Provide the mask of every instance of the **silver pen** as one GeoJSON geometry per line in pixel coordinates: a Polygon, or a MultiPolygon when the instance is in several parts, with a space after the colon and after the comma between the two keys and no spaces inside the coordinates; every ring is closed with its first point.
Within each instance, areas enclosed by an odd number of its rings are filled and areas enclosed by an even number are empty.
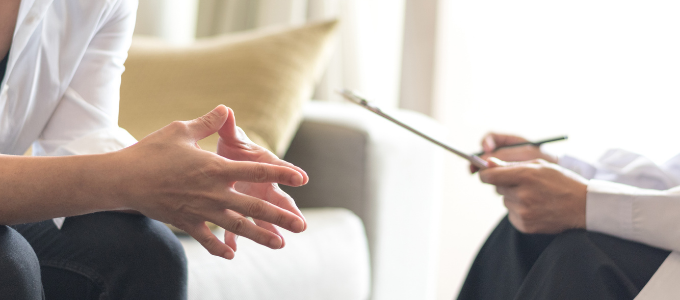
{"type": "Polygon", "coordinates": [[[475,155],[469,155],[431,137],[403,123],[384,113],[377,107],[373,105],[355,92],[348,89],[336,90],[336,92],[348,100],[363,107],[376,114],[400,126],[425,139],[457,155],[469,161],[473,165],[477,167],[481,170],[488,168],[488,164],[486,161],[475,155]]]}

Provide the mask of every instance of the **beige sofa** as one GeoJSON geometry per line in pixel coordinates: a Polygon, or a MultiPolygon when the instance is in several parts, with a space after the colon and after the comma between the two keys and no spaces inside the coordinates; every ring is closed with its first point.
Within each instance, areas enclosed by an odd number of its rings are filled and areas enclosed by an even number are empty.
{"type": "MultiPolygon", "coordinates": [[[[189,287],[190,299],[381,299],[435,299],[439,219],[439,203],[441,187],[442,152],[414,135],[352,104],[321,102],[312,101],[304,109],[304,119],[285,158],[308,171],[311,183],[301,188],[285,188],[296,200],[309,222],[309,230],[299,234],[284,233],[288,243],[283,250],[271,250],[241,238],[236,258],[232,262],[211,256],[189,237],[181,238],[189,258],[190,279],[189,287]]],[[[389,113],[408,123],[436,135],[440,133],[441,127],[427,117],[408,111],[397,110],[389,113]]]]}
{"type": "MultiPolygon", "coordinates": [[[[241,237],[235,260],[229,261],[211,256],[190,237],[181,237],[189,259],[189,291],[191,300],[228,299],[332,299],[355,300],[434,299],[436,282],[438,222],[442,167],[440,150],[410,133],[353,104],[309,101],[314,83],[328,54],[337,22],[329,21],[295,28],[213,38],[184,47],[174,47],[151,41],[134,41],[127,61],[121,90],[120,125],[139,139],[170,121],[192,119],[223,103],[235,109],[237,122],[253,140],[278,153],[285,153],[285,159],[305,169],[310,177],[310,183],[303,187],[285,190],[294,197],[308,220],[308,230],[299,234],[284,233],[287,243],[283,250],[270,250],[241,237]]],[[[442,129],[429,118],[407,111],[395,110],[393,116],[435,135],[442,129]]],[[[205,149],[214,150],[216,138],[212,137],[198,143],[205,149]]]]}

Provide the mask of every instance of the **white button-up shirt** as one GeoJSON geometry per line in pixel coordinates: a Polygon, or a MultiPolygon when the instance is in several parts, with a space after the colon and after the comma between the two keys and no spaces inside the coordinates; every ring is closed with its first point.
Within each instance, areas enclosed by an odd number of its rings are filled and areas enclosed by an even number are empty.
{"type": "MultiPolygon", "coordinates": [[[[22,0],[13,37],[5,76],[0,85],[0,154],[22,155],[33,143],[33,155],[64,155],[104,153],[121,149],[137,142],[130,134],[118,127],[119,95],[121,78],[135,23],[137,0],[22,0]]],[[[54,220],[58,227],[63,222],[62,218],[54,220]]]]}
{"type": "Polygon", "coordinates": [[[0,86],[0,153],[20,155],[33,143],[33,155],[62,155],[102,153],[121,149],[136,142],[126,131],[118,127],[118,113],[120,82],[134,27],[137,2],[128,0],[93,0],[83,1],[61,0],[22,0],[20,7],[9,56],[5,77],[0,86]]]}
{"type": "Polygon", "coordinates": [[[587,230],[599,232],[625,239],[672,251],[651,279],[636,298],[640,300],[651,299],[678,299],[680,295],[680,154],[661,165],[657,165],[645,157],[622,150],[610,150],[597,163],[592,165],[569,156],[562,157],[559,164],[576,172],[589,179],[586,208],[586,224],[587,230]]]}

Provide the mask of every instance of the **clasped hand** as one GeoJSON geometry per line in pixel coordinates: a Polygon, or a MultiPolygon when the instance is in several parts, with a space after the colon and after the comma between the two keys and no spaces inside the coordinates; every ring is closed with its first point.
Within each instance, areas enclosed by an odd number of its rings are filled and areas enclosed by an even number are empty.
{"type": "MultiPolygon", "coordinates": [[[[494,151],[497,146],[520,143],[527,141],[519,136],[490,133],[481,141],[485,154],[481,157],[489,162],[489,168],[479,172],[481,181],[496,186],[496,191],[503,196],[504,204],[508,210],[508,218],[515,228],[524,233],[534,233],[556,234],[569,229],[580,228],[585,228],[585,214],[587,187],[587,180],[579,175],[556,164],[557,160],[553,157],[541,151],[538,147],[528,146],[501,149],[494,151]]],[[[473,172],[478,170],[471,166],[473,172]]]]}
{"type": "Polygon", "coordinates": [[[303,170],[278,158],[269,151],[251,142],[242,130],[236,126],[234,112],[221,104],[208,114],[191,121],[177,121],[151,134],[134,145],[116,153],[117,168],[131,173],[119,180],[120,189],[116,193],[123,209],[134,209],[147,216],[173,225],[183,230],[200,242],[211,254],[229,259],[233,258],[237,249],[236,236],[243,236],[273,249],[281,248],[286,244],[276,226],[298,233],[305,230],[307,225],[293,199],[280,189],[277,184],[299,186],[307,183],[308,177],[303,170]],[[216,154],[201,149],[196,142],[216,132],[220,135],[216,154]],[[226,229],[224,243],[215,237],[206,225],[206,220],[226,229]],[[253,217],[254,223],[246,218],[253,217]]]}

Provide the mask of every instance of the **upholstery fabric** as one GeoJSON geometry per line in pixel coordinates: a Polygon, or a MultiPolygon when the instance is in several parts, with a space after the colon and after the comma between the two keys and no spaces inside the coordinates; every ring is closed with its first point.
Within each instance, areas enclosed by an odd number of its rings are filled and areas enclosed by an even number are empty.
{"type": "MultiPolygon", "coordinates": [[[[137,37],[133,40],[122,81],[119,125],[139,139],[175,120],[190,120],[202,115],[219,104],[223,104],[234,109],[238,124],[246,133],[252,141],[280,155],[284,154],[300,122],[302,105],[311,97],[315,81],[319,78],[331,51],[338,21],[326,21],[294,28],[261,30],[200,40],[188,46],[173,46],[154,39],[137,37]]],[[[217,136],[214,135],[198,143],[202,148],[211,151],[216,150],[217,136]]]]}
{"type": "MultiPolygon", "coordinates": [[[[245,299],[312,300],[320,299],[329,300],[368,300],[370,289],[370,273],[368,248],[361,220],[347,209],[303,209],[309,225],[305,233],[293,234],[285,230],[281,231],[286,240],[286,246],[279,250],[272,250],[244,238],[239,238],[237,255],[231,262],[211,255],[196,241],[188,238],[180,238],[189,259],[189,300],[245,299]]],[[[223,231],[218,231],[216,236],[223,237],[223,231]]]]}

